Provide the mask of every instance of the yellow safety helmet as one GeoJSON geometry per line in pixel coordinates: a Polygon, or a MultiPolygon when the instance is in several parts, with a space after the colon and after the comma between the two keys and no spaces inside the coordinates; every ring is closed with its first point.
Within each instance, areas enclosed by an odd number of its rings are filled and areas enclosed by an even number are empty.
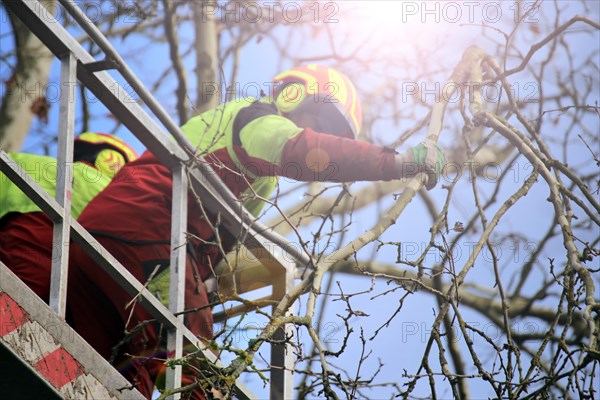
{"type": "Polygon", "coordinates": [[[335,69],[313,64],[294,68],[283,72],[274,77],[274,82],[280,84],[277,88],[275,103],[278,109],[283,115],[292,116],[296,113],[303,112],[313,113],[319,124],[321,132],[354,139],[359,135],[362,122],[362,109],[355,86],[347,77],[335,69]]]}
{"type": "Polygon", "coordinates": [[[128,162],[135,160],[138,156],[134,149],[121,139],[113,135],[102,133],[84,132],[75,139],[74,161],[86,161],[91,163],[100,171],[113,178],[120,169],[128,162]]]}

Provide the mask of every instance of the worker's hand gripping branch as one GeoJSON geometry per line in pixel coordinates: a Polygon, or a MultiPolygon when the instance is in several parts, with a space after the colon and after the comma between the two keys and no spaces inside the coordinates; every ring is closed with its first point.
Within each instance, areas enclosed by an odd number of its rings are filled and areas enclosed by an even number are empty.
{"type": "Polygon", "coordinates": [[[403,178],[410,178],[421,172],[427,173],[427,182],[425,186],[427,190],[433,189],[436,185],[440,178],[442,170],[445,164],[445,157],[443,151],[436,143],[428,139],[404,153],[397,155],[395,159],[395,167],[399,176],[403,178]]]}
{"type": "MultiPolygon", "coordinates": [[[[451,88],[443,101],[435,103],[432,109],[431,117],[426,140],[404,153],[396,156],[395,163],[396,172],[400,178],[412,178],[422,171],[427,174],[426,190],[430,190],[435,187],[445,164],[445,158],[443,152],[436,143],[441,131],[444,115],[448,102],[458,87],[461,87],[462,82],[481,82],[481,63],[486,54],[483,50],[475,46],[471,46],[464,53],[461,61],[456,67],[447,81],[446,86],[451,88]]],[[[473,90],[471,101],[471,109],[474,114],[482,108],[481,86],[473,90]]]]}

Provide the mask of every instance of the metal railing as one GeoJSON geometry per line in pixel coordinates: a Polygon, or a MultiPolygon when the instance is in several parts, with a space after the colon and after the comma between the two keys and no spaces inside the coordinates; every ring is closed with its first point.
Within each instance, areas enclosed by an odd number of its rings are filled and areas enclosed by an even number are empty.
{"type": "MultiPolygon", "coordinates": [[[[186,163],[195,149],[162,107],[138,79],[106,38],[73,1],[63,0],[58,1],[104,53],[105,60],[97,60],[85,50],[59,22],[51,16],[37,0],[3,0],[5,7],[11,10],[61,61],[61,88],[73,85],[78,80],[89,90],[173,173],[173,193],[171,233],[170,304],[168,310],[78,223],[71,218],[70,203],[71,180],[68,173],[57,174],[56,200],[52,198],[4,152],[0,150],[0,169],[54,221],[50,305],[61,318],[65,316],[69,240],[75,241],[117,282],[132,296],[137,296],[149,313],[168,328],[167,347],[181,358],[184,339],[196,345],[209,361],[221,366],[221,362],[183,324],[185,272],[185,234],[187,223],[187,195],[189,184],[199,194],[206,209],[221,218],[222,225],[237,237],[244,238],[244,244],[249,249],[270,257],[270,269],[279,269],[271,278],[272,294],[270,299],[281,299],[293,284],[296,264],[289,262],[290,257],[281,257],[281,252],[286,252],[301,265],[309,265],[308,256],[252,218],[208,165],[200,160],[195,169],[190,169],[186,163]],[[119,85],[104,69],[116,69],[158,120],[178,142],[172,142],[162,129],[139,104],[124,101],[126,90],[114,90],[119,85]],[[274,245],[280,249],[273,252],[274,245]]],[[[75,105],[74,91],[69,90],[61,95],[58,147],[58,171],[68,171],[73,159],[73,148],[75,105]]],[[[287,345],[273,344],[271,350],[271,399],[292,398],[292,352],[287,345]]],[[[167,389],[179,387],[181,383],[181,366],[167,370],[167,389]]],[[[239,379],[236,383],[236,395],[240,398],[254,398],[252,394],[239,379]]],[[[275,335],[275,341],[291,336],[290,326],[283,326],[275,335]]]]}

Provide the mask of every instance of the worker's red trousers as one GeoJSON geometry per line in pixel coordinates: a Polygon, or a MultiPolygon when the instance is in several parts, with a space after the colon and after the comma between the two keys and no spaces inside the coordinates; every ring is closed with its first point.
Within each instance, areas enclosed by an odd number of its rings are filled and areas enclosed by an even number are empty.
{"type": "MultiPolygon", "coordinates": [[[[140,323],[154,319],[139,303],[129,304],[133,298],[128,294],[99,266],[77,246],[71,246],[69,278],[68,308],[75,330],[105,358],[110,358],[113,353],[113,348],[119,344],[124,337],[124,331],[133,332],[140,323]]],[[[164,373],[165,345],[166,332],[160,332],[159,324],[154,322],[147,324],[116,350],[115,366],[144,395],[150,400],[155,381],[164,373]]],[[[106,249],[143,284],[147,280],[142,265],[148,262],[164,262],[165,254],[169,255],[169,246],[165,244],[147,245],[138,246],[99,236],[98,241],[106,249]]],[[[193,276],[191,263],[188,259],[186,275],[186,289],[185,300],[186,308],[202,307],[208,304],[207,294],[203,284],[198,285],[193,276]]],[[[211,310],[207,308],[186,315],[186,323],[189,329],[198,336],[210,339],[213,335],[213,323],[211,310]]],[[[199,389],[183,396],[183,398],[204,399],[203,392],[199,389]]],[[[193,375],[183,370],[183,385],[194,383],[193,375]]]]}
{"type": "Polygon", "coordinates": [[[0,260],[48,304],[49,299],[52,249],[53,223],[42,211],[24,214],[9,214],[2,219],[0,230],[0,260]]]}

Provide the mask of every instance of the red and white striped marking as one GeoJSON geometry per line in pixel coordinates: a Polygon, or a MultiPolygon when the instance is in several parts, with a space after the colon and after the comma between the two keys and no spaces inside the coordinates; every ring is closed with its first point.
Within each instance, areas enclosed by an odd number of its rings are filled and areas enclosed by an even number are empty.
{"type": "Polygon", "coordinates": [[[83,398],[104,399],[115,399],[101,383],[93,376],[87,373],[79,362],[68,352],[62,347],[49,331],[62,328],[58,326],[44,327],[31,319],[27,312],[22,308],[5,292],[0,291],[0,340],[14,351],[19,357],[25,361],[59,392],[65,399],[79,399],[83,398]]]}

